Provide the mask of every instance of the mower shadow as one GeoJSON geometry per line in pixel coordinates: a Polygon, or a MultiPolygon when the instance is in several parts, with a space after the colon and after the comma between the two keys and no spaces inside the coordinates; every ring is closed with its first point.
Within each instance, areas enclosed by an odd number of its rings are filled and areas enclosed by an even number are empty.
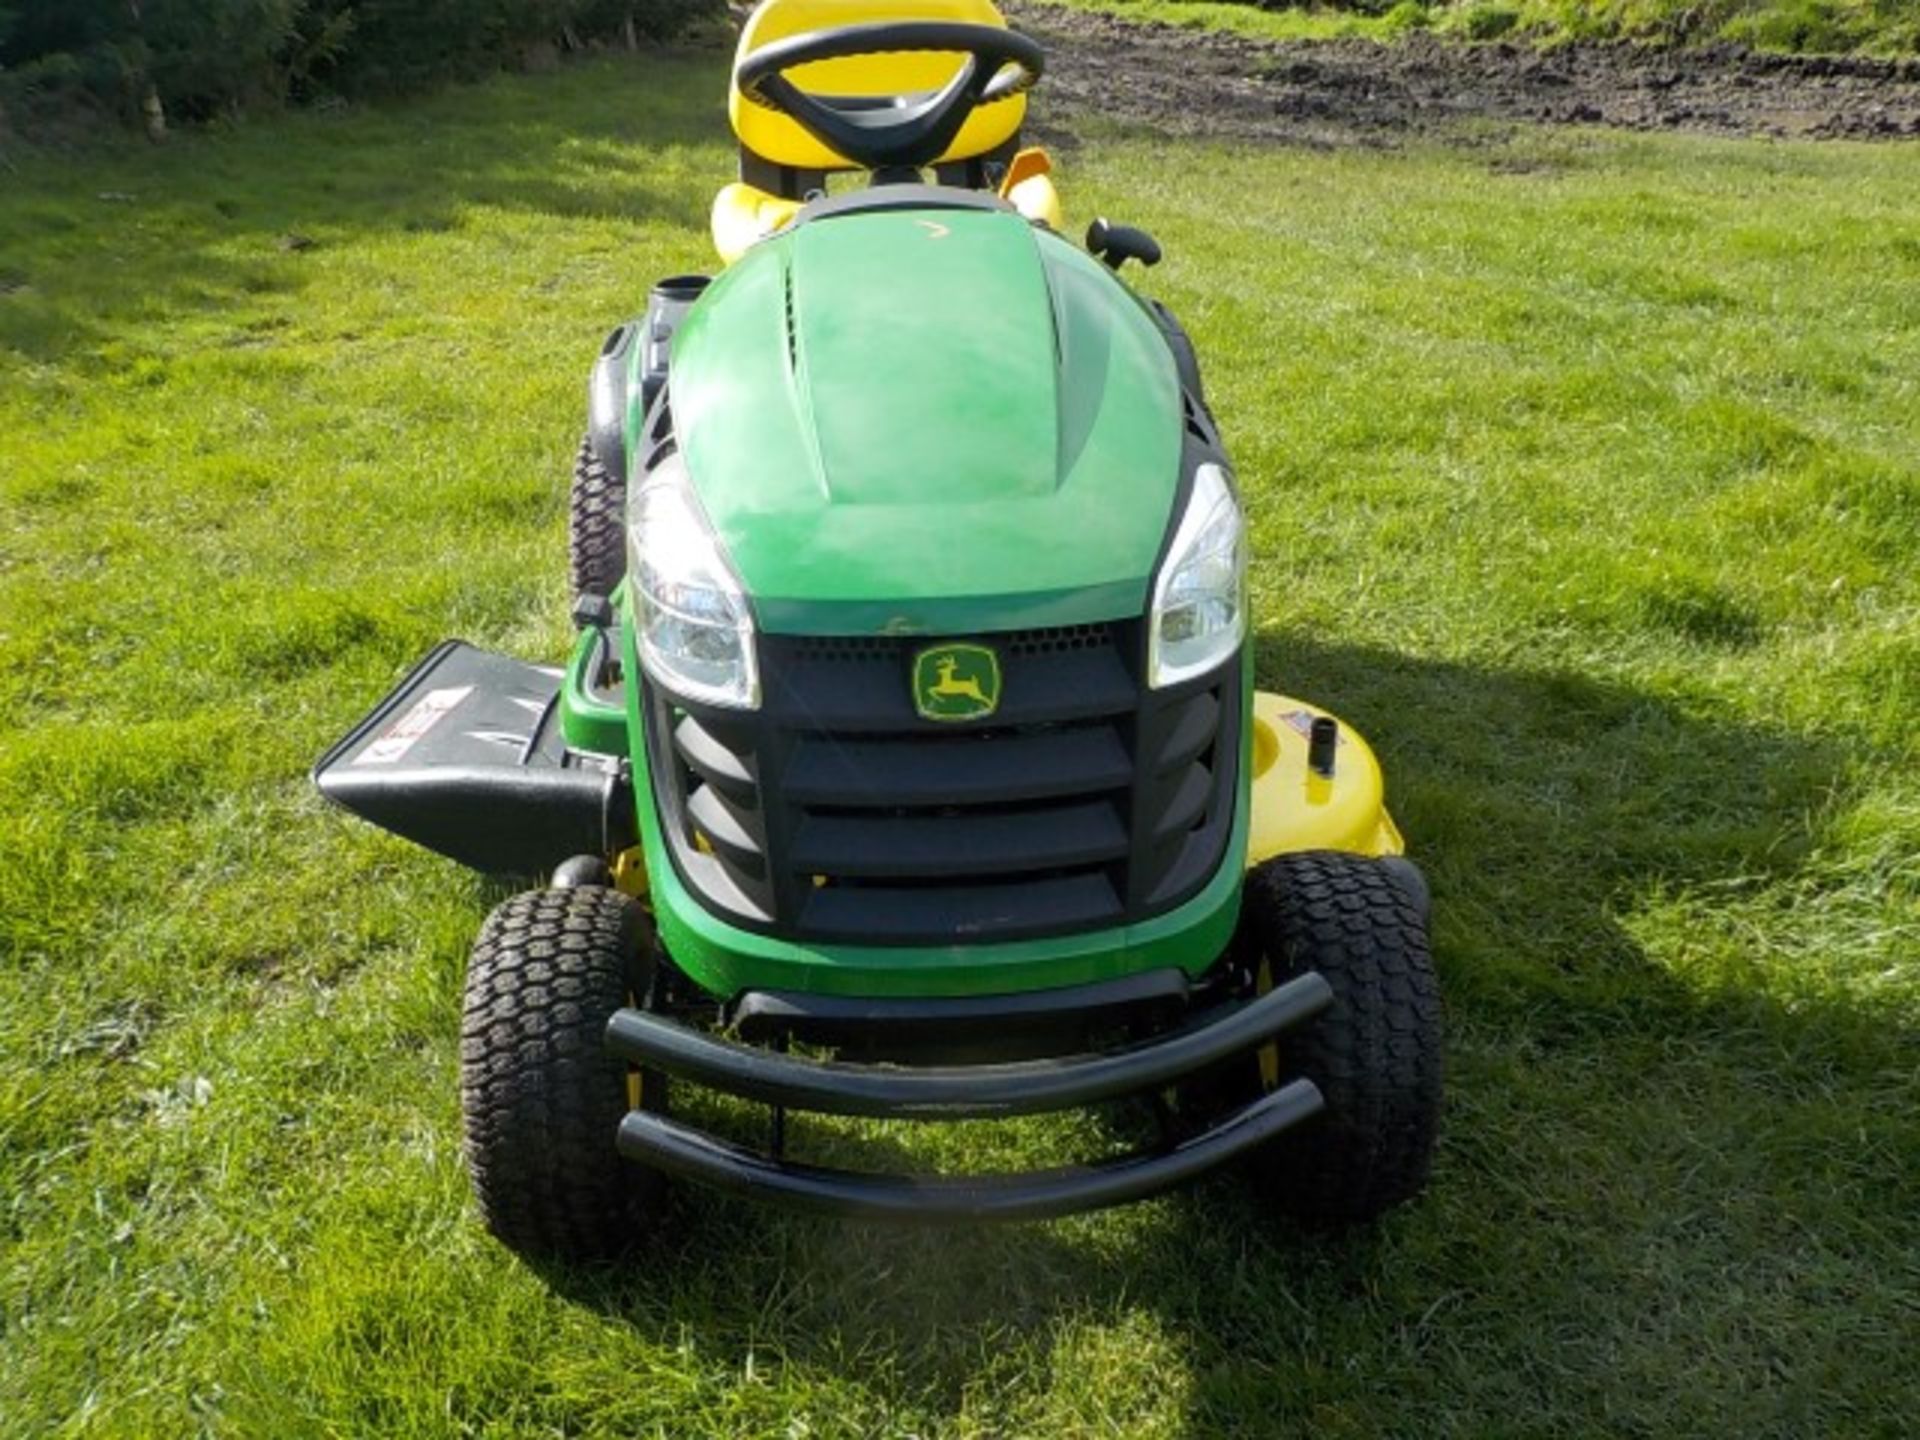
{"type": "MultiPolygon", "coordinates": [[[[1641,1207],[1710,1205],[1742,1179],[1696,1164],[1677,1187],[1666,1155],[1619,1128],[1638,1104],[1676,1134],[1721,1123],[1722,1086],[1762,1085],[1739,1099],[1753,1165],[1766,1165],[1772,1118],[1813,1073],[1836,1108],[1860,1103],[1912,1030],[1835,1008],[1782,1008],[1754,992],[1701,993],[1650,962],[1620,918],[1640,895],[1791,873],[1820,838],[1813,828],[1849,757],[1833,742],[1708,720],[1645,694],[1557,671],[1495,671],[1274,632],[1256,642],[1261,684],[1336,703],[1382,754],[1397,815],[1434,883],[1437,958],[1450,1003],[1451,1122],[1429,1196],[1369,1232],[1331,1237],[1293,1233],[1231,1176],[1112,1216],[1012,1228],[911,1229],[791,1218],[701,1193],[684,1193],[653,1257],[631,1270],[548,1272],[558,1291],[670,1347],[690,1335],[724,1368],[751,1354],[864,1387],[885,1410],[955,1416],[989,1383],[996,1364],[1071,1366],[1084,1336],[1116,1325],[1190,1378],[1184,1405],[1190,1427],[1251,1414],[1285,1368],[1346,1367],[1333,1335],[1375,1336],[1392,1364],[1426,1344],[1435,1309],[1448,1297],[1529,1293],[1589,1199],[1576,1189],[1595,1168],[1590,1147],[1610,1143],[1619,1193],[1641,1207]],[[1677,1050],[1692,1067],[1676,1086],[1657,1057],[1677,1050]]],[[[868,1140],[855,1153],[858,1164],[925,1169],[926,1159],[889,1140],[868,1140]]],[[[1897,1205],[1862,1190],[1860,1206],[1897,1205]]]]}
{"type": "Polygon", "coordinates": [[[1301,634],[1268,631],[1255,640],[1258,684],[1331,704],[1373,743],[1388,778],[1389,803],[1437,894],[1436,951],[1451,999],[1516,1006],[1533,1016],[1541,1000],[1568,1001],[1567,1023],[1584,1024],[1610,1009],[1673,1001],[1618,918],[1623,907],[1652,890],[1747,882],[1792,874],[1818,843],[1818,816],[1845,773],[1851,755],[1835,740],[1712,720],[1662,699],[1565,670],[1497,671],[1421,659],[1382,648],[1328,645],[1301,634]]]}
{"type": "MultiPolygon", "coordinates": [[[[255,326],[246,343],[263,343],[262,308],[297,317],[311,262],[305,252],[335,253],[400,235],[454,232],[477,210],[624,222],[705,236],[710,195],[732,174],[726,118],[712,97],[724,93],[726,56],[718,49],[635,56],[605,56],[572,64],[562,76],[500,76],[400,106],[300,113],[225,134],[187,134],[163,151],[129,140],[89,155],[86,167],[62,167],[59,154],[29,155],[13,213],[1,217],[0,347],[39,365],[117,351],[186,317],[247,317],[255,326]],[[83,191],[66,179],[77,168],[89,176],[83,191]]],[[[618,316],[582,316],[583,331],[597,338],[618,316]]],[[[636,296],[651,277],[635,275],[636,296]]]]}

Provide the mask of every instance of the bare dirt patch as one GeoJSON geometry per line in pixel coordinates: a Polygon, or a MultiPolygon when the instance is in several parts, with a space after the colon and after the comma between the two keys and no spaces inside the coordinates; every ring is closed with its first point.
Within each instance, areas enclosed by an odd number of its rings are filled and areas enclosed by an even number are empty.
{"type": "Polygon", "coordinates": [[[1177,134],[1276,139],[1307,144],[1391,143],[1468,120],[1603,125],[1636,130],[1682,130],[1734,136],[1872,140],[1920,137],[1920,61],[1776,55],[1725,45],[1675,51],[1617,44],[1575,44],[1544,52],[1515,44],[1461,44],[1418,34],[1390,45],[1350,40],[1311,42],[1262,41],[1014,0],[1007,8],[1018,25],[1048,46],[1053,62],[1042,90],[1042,118],[1095,111],[1177,134]]]}

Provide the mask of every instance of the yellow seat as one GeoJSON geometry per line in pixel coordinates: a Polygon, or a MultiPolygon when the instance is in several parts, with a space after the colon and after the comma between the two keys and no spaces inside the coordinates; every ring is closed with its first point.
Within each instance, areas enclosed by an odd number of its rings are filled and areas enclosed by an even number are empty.
{"type": "MultiPolygon", "coordinates": [[[[766,45],[798,34],[877,22],[905,20],[957,22],[1006,28],[1005,18],[990,0],[764,0],[746,21],[736,53],[736,64],[766,45]]],[[[964,61],[959,55],[924,52],[868,55],[819,62],[795,68],[788,78],[811,94],[857,97],[900,95],[939,89],[952,79],[964,61]]],[[[785,115],[747,101],[730,83],[729,118],[742,147],[775,166],[831,172],[859,168],[785,115]]],[[[954,161],[986,154],[1016,137],[1027,113],[1024,94],[979,108],[970,116],[941,160],[954,161]]]]}
{"type": "MultiPolygon", "coordinates": [[[[860,168],[782,113],[745,100],[736,85],[729,84],[729,117],[742,149],[742,176],[717,194],[711,213],[712,238],[722,261],[729,264],[753,244],[789,222],[811,189],[823,189],[825,175],[860,168]]],[[[946,21],[1005,27],[1005,19],[991,0],[764,0],[746,20],[736,54],[736,66],[760,47],[795,35],[887,20],[946,21]]],[[[809,93],[838,96],[893,96],[939,89],[951,80],[964,60],[960,55],[925,52],[848,57],[795,67],[789,78],[809,93]]],[[[1026,98],[1022,93],[976,109],[935,164],[946,184],[952,166],[1013,149],[1026,114],[1026,98]]],[[[1041,151],[1021,151],[1020,156],[1040,155],[1040,164],[1017,175],[1010,169],[1000,192],[1029,218],[1060,228],[1060,207],[1041,151]]]]}

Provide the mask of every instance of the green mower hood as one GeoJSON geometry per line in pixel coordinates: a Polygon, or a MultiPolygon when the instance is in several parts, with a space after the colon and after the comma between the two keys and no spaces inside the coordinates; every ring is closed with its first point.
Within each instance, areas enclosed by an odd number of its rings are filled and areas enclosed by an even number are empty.
{"type": "Polygon", "coordinates": [[[844,214],[805,223],[754,248],[711,286],[674,337],[670,387],[675,431],[697,494],[744,581],[763,629],[792,633],[938,633],[1081,623],[1142,612],[1179,481],[1183,415],[1171,351],[1140,303],[1096,261],[1060,238],[1005,212],[927,209],[844,214]]]}

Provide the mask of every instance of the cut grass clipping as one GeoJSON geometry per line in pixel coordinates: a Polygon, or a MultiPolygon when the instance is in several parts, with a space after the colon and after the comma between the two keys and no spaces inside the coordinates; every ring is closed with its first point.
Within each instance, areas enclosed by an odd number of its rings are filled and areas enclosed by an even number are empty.
{"type": "MultiPolygon", "coordinates": [[[[660,275],[708,267],[706,204],[731,169],[720,58],[612,60],[377,113],[307,114],[153,150],[18,161],[0,205],[0,1407],[8,1434],[827,1436],[1897,1434],[1920,1412],[1920,572],[1920,170],[1911,151],[1535,133],[1391,153],[1259,152],[1092,133],[1061,160],[1069,211],[1148,225],[1170,257],[1139,283],[1181,312],[1197,338],[1253,514],[1259,679],[1335,704],[1383,751],[1397,813],[1433,879],[1450,1022],[1451,1112],[1431,1195],[1370,1233],[1330,1242],[1288,1236],[1227,1181],[1119,1214],[962,1236],[792,1220],[690,1194],[662,1259],[615,1274],[530,1271],[484,1238],[469,1211],[454,1104],[458,986],[468,944],[496,893],[449,865],[320,807],[304,768],[431,643],[448,634],[542,658],[566,643],[564,487],[595,347],[660,275]]],[[[1057,1125],[795,1132],[818,1152],[948,1168],[1009,1168],[1113,1142],[1096,1117],[1057,1125]]]]}

